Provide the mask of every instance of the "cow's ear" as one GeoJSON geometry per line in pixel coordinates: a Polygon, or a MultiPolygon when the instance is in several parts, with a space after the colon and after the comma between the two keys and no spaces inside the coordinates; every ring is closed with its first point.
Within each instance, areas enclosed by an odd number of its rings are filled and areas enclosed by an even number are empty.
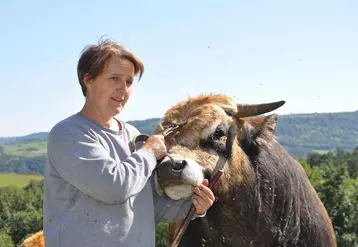
{"type": "Polygon", "coordinates": [[[276,113],[268,116],[260,116],[249,118],[239,118],[236,120],[238,124],[238,133],[237,137],[241,147],[245,153],[249,154],[251,149],[257,145],[261,145],[264,143],[269,143],[273,138],[276,130],[276,126],[278,117],[276,113]]]}
{"type": "Polygon", "coordinates": [[[272,115],[264,116],[260,116],[249,119],[250,124],[254,127],[255,131],[255,136],[261,138],[265,139],[267,141],[271,141],[275,133],[277,125],[278,115],[276,114],[270,114],[272,115]]]}
{"type": "Polygon", "coordinates": [[[256,128],[257,132],[256,136],[261,138],[267,141],[271,141],[274,136],[276,131],[278,115],[276,114],[272,114],[270,115],[261,117],[263,118],[257,123],[256,124],[256,128]]]}

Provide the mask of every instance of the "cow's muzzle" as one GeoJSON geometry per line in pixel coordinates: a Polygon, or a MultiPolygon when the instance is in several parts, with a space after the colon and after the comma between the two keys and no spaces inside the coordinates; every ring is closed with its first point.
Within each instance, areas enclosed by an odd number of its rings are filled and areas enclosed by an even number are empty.
{"type": "Polygon", "coordinates": [[[162,159],[158,164],[155,170],[156,170],[157,178],[159,183],[163,188],[169,185],[180,184],[189,184],[193,186],[196,186],[202,182],[204,178],[204,176],[200,166],[193,160],[189,158],[184,158],[178,155],[169,154],[162,159]]]}

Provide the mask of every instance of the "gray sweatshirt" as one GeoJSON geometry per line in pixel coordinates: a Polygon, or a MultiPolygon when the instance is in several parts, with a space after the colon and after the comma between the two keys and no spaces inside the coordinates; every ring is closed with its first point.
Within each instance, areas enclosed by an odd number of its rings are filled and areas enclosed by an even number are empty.
{"type": "Polygon", "coordinates": [[[44,200],[44,234],[47,247],[93,247],[97,246],[112,247],[137,247],[155,246],[155,224],[159,222],[172,222],[185,217],[191,205],[191,200],[182,200],[176,201],[158,195],[154,187],[152,172],[156,165],[157,161],[152,151],[140,149],[133,153],[130,152],[129,143],[139,131],[131,125],[121,122],[125,129],[119,132],[108,129],[92,121],[77,113],[61,121],[51,129],[48,139],[48,160],[45,167],[44,200]]]}

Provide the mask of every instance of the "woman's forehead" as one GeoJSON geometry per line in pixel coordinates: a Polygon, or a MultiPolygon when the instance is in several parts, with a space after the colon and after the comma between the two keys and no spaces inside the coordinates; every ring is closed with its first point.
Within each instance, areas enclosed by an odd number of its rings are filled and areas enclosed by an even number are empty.
{"type": "Polygon", "coordinates": [[[114,57],[110,59],[104,71],[106,73],[118,73],[119,75],[128,74],[134,76],[134,71],[135,71],[133,63],[127,59],[122,58],[118,57],[114,57]]]}

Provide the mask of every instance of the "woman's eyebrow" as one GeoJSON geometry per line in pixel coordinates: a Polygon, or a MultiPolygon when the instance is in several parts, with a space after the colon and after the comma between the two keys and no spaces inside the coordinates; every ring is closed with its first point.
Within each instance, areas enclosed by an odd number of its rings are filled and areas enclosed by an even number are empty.
{"type": "MultiPolygon", "coordinates": [[[[119,77],[124,75],[116,72],[114,73],[110,73],[110,76],[119,76],[119,77]]],[[[133,77],[131,76],[129,76],[129,79],[133,80],[133,77]]]]}

